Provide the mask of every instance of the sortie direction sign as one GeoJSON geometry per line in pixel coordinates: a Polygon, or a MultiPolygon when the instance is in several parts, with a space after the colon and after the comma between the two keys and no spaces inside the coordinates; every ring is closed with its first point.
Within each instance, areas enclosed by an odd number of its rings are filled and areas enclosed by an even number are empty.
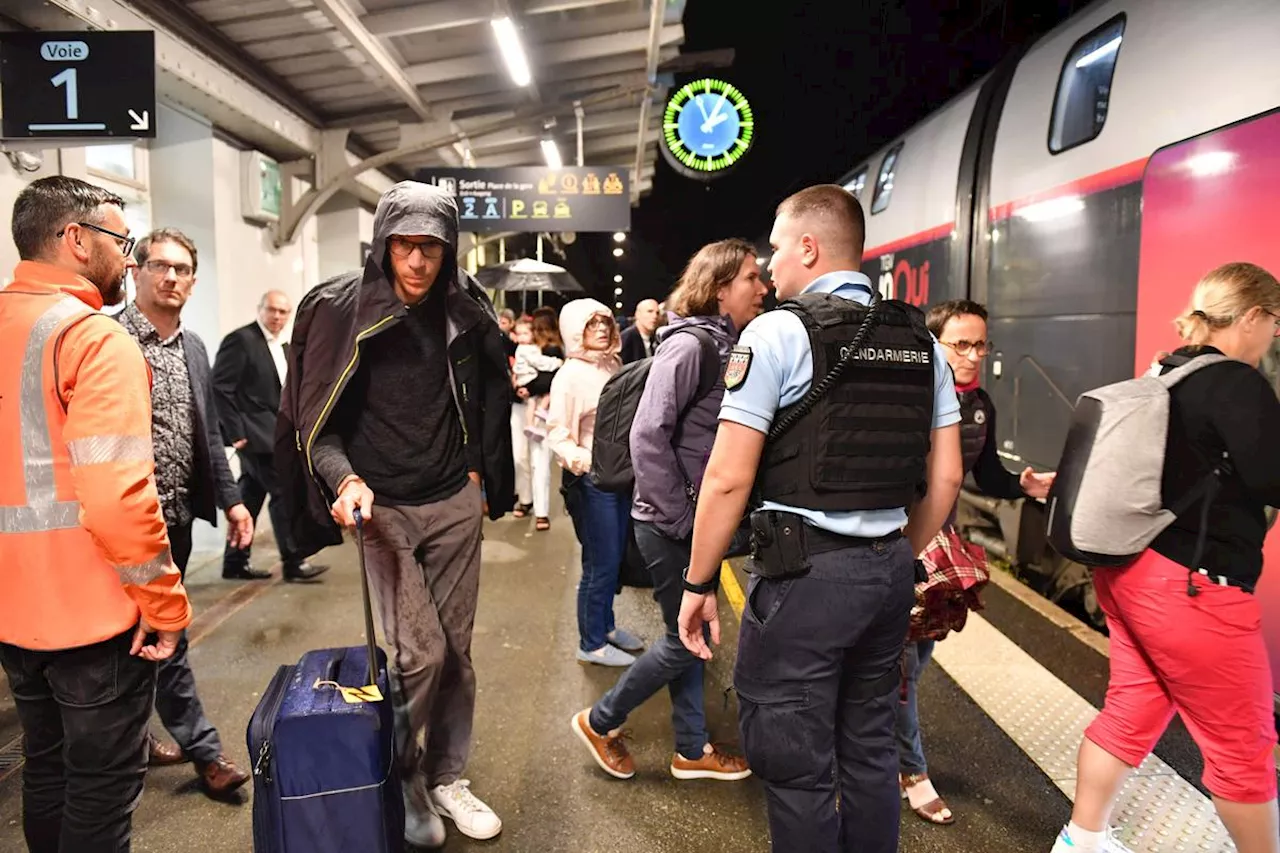
{"type": "Polygon", "coordinates": [[[0,33],[0,109],[4,110],[1,132],[5,139],[51,138],[61,140],[97,138],[154,138],[156,134],[155,43],[153,31],[44,31],[0,33]]]}

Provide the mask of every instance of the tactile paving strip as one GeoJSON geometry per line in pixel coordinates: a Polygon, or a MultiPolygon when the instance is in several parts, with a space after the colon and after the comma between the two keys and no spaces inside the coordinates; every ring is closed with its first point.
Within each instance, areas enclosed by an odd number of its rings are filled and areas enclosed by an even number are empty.
{"type": "Polygon", "coordinates": [[[4,780],[22,766],[23,762],[22,746],[23,742],[22,736],[18,736],[0,748],[0,782],[4,780]]]}
{"type": "MultiPolygon", "coordinates": [[[[1010,738],[1028,755],[1069,799],[1074,796],[1077,751],[1086,728],[1098,712],[1094,707],[976,613],[971,613],[963,631],[952,634],[935,648],[934,659],[1010,738]]],[[[1139,853],[1231,853],[1235,850],[1209,799],[1153,754],[1139,767],[1122,790],[1112,818],[1121,840],[1139,853]]],[[[1046,838],[1045,851],[1054,842],[1046,838]]]]}

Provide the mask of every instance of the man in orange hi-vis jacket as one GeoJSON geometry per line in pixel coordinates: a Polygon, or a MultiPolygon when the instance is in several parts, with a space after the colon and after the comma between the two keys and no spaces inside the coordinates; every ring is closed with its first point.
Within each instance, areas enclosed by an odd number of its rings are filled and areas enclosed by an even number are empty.
{"type": "Polygon", "coordinates": [[[0,294],[0,656],[24,731],[23,828],[30,853],[129,851],[132,812],[140,798],[147,761],[147,723],[152,711],[158,661],[169,657],[191,617],[190,604],[172,560],[153,473],[149,370],[137,345],[125,329],[98,309],[120,301],[131,246],[120,197],[77,179],[58,176],[36,180],[19,194],[13,209],[12,236],[21,257],[12,282],[0,294]]]}

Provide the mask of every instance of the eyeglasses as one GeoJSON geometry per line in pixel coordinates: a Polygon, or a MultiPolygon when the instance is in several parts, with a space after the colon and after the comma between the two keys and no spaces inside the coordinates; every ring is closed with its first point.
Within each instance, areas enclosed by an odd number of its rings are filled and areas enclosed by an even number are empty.
{"type": "Polygon", "coordinates": [[[595,316],[586,324],[585,329],[589,331],[597,329],[607,329],[612,325],[612,321],[610,319],[600,316],[595,316]]]}
{"type": "Polygon", "coordinates": [[[163,276],[167,274],[170,269],[174,270],[175,274],[178,278],[183,280],[190,279],[194,274],[194,270],[190,265],[184,264],[173,264],[160,260],[148,260],[143,264],[143,268],[148,272],[154,275],[163,276]]]}
{"type": "Polygon", "coordinates": [[[1280,315],[1266,309],[1263,309],[1267,314],[1273,318],[1274,327],[1273,332],[1273,337],[1280,337],[1280,315]]]}
{"type": "Polygon", "coordinates": [[[388,248],[393,256],[400,258],[408,258],[416,248],[420,251],[424,259],[432,261],[437,261],[443,258],[445,247],[442,243],[433,241],[415,242],[398,237],[390,237],[387,242],[388,248]]]}
{"type": "Polygon", "coordinates": [[[973,342],[962,340],[953,342],[943,341],[938,341],[943,345],[954,350],[959,356],[966,356],[973,352],[979,357],[985,357],[992,350],[992,345],[990,341],[983,341],[973,342]]]}
{"type": "MultiPolygon", "coordinates": [[[[130,255],[136,243],[136,239],[127,235],[123,235],[91,223],[83,222],[78,222],[74,224],[90,229],[114,238],[121,249],[123,254],[127,256],[130,255]]],[[[56,233],[56,237],[61,238],[65,233],[65,228],[56,233]]]]}

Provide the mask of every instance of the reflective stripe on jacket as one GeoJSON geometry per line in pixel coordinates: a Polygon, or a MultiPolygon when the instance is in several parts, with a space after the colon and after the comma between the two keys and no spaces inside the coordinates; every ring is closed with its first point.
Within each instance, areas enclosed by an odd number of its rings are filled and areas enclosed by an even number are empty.
{"type": "Polygon", "coordinates": [[[0,642],[37,650],[56,650],[86,645],[121,634],[137,624],[140,612],[154,629],[177,630],[190,624],[191,608],[172,558],[155,485],[152,444],[149,370],[137,344],[117,322],[100,313],[102,298],[91,282],[51,265],[24,260],[16,269],[13,283],[0,292],[0,591],[0,642]]]}

